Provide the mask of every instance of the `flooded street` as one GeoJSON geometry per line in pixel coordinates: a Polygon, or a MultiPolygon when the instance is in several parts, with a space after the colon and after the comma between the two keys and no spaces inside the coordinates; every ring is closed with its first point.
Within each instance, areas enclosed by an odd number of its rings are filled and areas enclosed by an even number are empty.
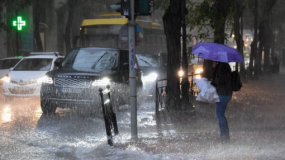
{"type": "Polygon", "coordinates": [[[185,159],[196,160],[241,159],[239,160],[251,159],[266,160],[270,159],[274,160],[285,159],[285,120],[284,93],[285,87],[283,83],[285,80],[285,74],[281,73],[279,75],[263,76],[257,81],[251,80],[244,82],[241,91],[234,93],[233,98],[230,102],[226,114],[229,123],[231,140],[227,143],[223,143],[218,140],[219,134],[218,124],[215,114],[215,105],[195,102],[195,112],[187,111],[177,111],[170,113],[163,110],[156,117],[153,103],[149,102],[142,103],[138,109],[138,141],[131,140],[130,116],[130,110],[128,106],[120,106],[120,110],[116,112],[117,116],[119,131],[119,135],[114,137],[114,146],[110,147],[107,143],[106,133],[104,125],[103,116],[100,109],[94,112],[88,112],[80,110],[61,109],[57,109],[54,115],[43,115],[39,103],[39,98],[17,98],[13,100],[5,102],[4,98],[1,94],[0,117],[0,159],[113,159],[185,159]]]}
{"type": "Polygon", "coordinates": [[[285,160],[285,49],[283,44],[285,35],[284,28],[285,0],[239,0],[233,1],[217,0],[63,0],[0,0],[0,160],[150,160],[285,160]],[[188,87],[191,86],[191,93],[198,94],[198,87],[193,79],[202,77],[211,80],[212,88],[204,88],[206,92],[216,90],[220,100],[217,111],[218,120],[216,116],[216,104],[197,101],[191,97],[190,105],[184,103],[187,98],[188,87]],[[157,102],[167,102],[167,107],[156,108],[157,102]],[[222,104],[232,97],[227,106],[222,104]],[[243,84],[240,90],[240,76],[243,84]],[[113,131],[110,137],[110,130],[113,126],[113,131]]]}

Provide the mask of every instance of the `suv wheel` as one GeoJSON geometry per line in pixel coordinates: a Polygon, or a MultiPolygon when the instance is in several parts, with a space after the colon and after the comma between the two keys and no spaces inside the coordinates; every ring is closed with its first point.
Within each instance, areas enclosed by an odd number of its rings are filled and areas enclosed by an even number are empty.
{"type": "Polygon", "coordinates": [[[40,101],[41,103],[41,108],[43,113],[46,114],[51,114],[55,113],[57,107],[56,104],[51,103],[47,100],[42,100],[40,101]]]}

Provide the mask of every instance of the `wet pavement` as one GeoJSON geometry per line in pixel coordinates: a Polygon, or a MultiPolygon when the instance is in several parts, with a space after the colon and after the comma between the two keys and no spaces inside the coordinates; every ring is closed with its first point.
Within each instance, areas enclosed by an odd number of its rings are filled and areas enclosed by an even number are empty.
{"type": "Polygon", "coordinates": [[[195,102],[195,111],[188,110],[168,112],[163,110],[156,116],[153,102],[148,102],[142,103],[138,108],[138,141],[131,140],[130,113],[130,108],[127,106],[121,106],[120,111],[116,112],[120,134],[114,137],[114,146],[108,146],[107,139],[102,114],[100,110],[93,113],[63,109],[58,109],[54,115],[48,116],[42,115],[38,99],[17,99],[10,102],[5,102],[1,96],[0,115],[0,159],[40,159],[113,159],[137,159],[144,160],[142,159],[213,160],[251,160],[255,159],[260,160],[276,160],[285,159],[285,95],[283,94],[285,90],[285,73],[274,75],[261,76],[258,80],[250,80],[244,81],[241,91],[235,92],[226,112],[230,129],[231,140],[225,143],[218,140],[219,134],[218,122],[215,116],[215,104],[210,104],[195,102]]]}
{"type": "Polygon", "coordinates": [[[215,104],[210,104],[195,102],[195,112],[187,111],[176,111],[171,113],[164,111],[150,119],[145,118],[139,114],[139,136],[140,138],[138,142],[122,142],[118,139],[114,147],[125,149],[132,146],[143,152],[157,155],[161,155],[160,159],[265,159],[285,159],[285,97],[284,93],[285,87],[283,83],[285,80],[285,74],[281,73],[277,75],[270,75],[262,76],[257,80],[248,80],[244,82],[241,91],[233,93],[233,97],[228,106],[226,113],[230,129],[231,140],[225,143],[219,140],[219,132],[218,123],[215,114],[215,104]]]}

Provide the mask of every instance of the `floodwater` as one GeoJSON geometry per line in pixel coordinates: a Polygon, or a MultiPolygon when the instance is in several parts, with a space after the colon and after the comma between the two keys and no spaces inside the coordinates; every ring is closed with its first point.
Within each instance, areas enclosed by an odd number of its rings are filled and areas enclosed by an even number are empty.
{"type": "Polygon", "coordinates": [[[120,134],[113,137],[114,142],[114,146],[108,146],[102,113],[100,109],[93,112],[86,112],[81,110],[57,109],[56,114],[48,116],[42,114],[39,102],[39,98],[17,98],[11,101],[5,102],[4,98],[1,93],[0,110],[0,159],[87,159],[140,159],[217,160],[247,160],[251,159],[264,160],[275,160],[285,159],[285,97],[283,93],[285,89],[285,72],[275,75],[260,76],[259,80],[250,80],[244,81],[241,91],[235,92],[226,112],[230,129],[231,141],[224,143],[218,140],[219,132],[218,124],[215,114],[215,104],[194,103],[195,111],[186,110],[184,111],[174,111],[170,113],[165,110],[160,111],[158,115],[155,114],[154,103],[147,101],[138,106],[138,135],[139,139],[136,141],[131,139],[130,110],[128,105],[120,106],[120,110],[116,112],[117,120],[120,134]]]}

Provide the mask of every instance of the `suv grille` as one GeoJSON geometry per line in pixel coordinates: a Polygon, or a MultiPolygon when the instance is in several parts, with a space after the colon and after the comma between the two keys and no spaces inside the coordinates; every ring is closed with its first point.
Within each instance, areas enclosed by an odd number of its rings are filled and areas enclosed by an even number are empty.
{"type": "Polygon", "coordinates": [[[55,80],[54,85],[58,87],[65,87],[80,88],[89,88],[91,83],[91,80],[87,79],[83,79],[69,78],[55,78],[55,80]]]}

